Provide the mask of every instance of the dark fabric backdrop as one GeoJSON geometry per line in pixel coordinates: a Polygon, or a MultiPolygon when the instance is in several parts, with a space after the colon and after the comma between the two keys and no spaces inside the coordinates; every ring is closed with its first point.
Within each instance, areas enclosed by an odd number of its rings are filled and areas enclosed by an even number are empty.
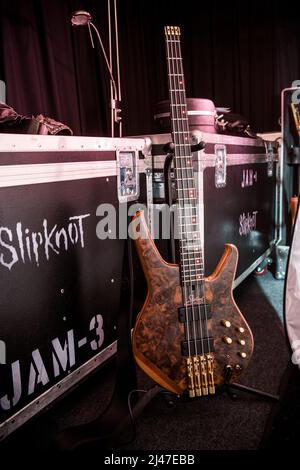
{"type": "MultiPolygon", "coordinates": [[[[125,135],[148,133],[154,130],[153,115],[156,101],[168,98],[163,31],[164,24],[179,24],[182,29],[182,48],[187,90],[187,96],[209,98],[219,106],[230,106],[234,112],[243,113],[249,120],[254,130],[261,131],[277,130],[280,111],[280,90],[300,78],[300,6],[291,2],[268,1],[232,1],[222,2],[214,0],[207,2],[186,0],[180,3],[169,0],[118,0],[122,95],[122,112],[125,135]]],[[[98,47],[94,51],[90,44],[87,28],[72,28],[70,24],[70,13],[77,9],[86,9],[91,13],[107,48],[107,0],[0,0],[0,79],[5,80],[7,87],[7,103],[23,114],[34,114],[41,113],[66,123],[79,135],[109,136],[109,79],[104,60],[98,47]]]]}

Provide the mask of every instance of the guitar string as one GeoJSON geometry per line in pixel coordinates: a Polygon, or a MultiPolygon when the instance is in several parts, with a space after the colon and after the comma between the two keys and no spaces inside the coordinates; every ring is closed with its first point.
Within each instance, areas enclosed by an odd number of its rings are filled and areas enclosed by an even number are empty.
{"type": "MultiPolygon", "coordinates": [[[[204,247],[202,243],[200,231],[199,216],[199,196],[197,193],[197,202],[195,206],[195,216],[197,225],[196,228],[197,237],[198,241],[193,240],[193,254],[195,270],[195,278],[197,278],[197,268],[196,259],[199,258],[200,262],[200,272],[201,280],[195,282],[196,289],[196,298],[203,298],[203,302],[202,307],[204,311],[204,320],[205,326],[202,325],[201,310],[201,304],[198,305],[199,321],[199,331],[201,338],[202,350],[204,355],[204,331],[206,328],[206,342],[209,355],[211,351],[210,347],[208,325],[208,315],[206,303],[205,294],[204,257],[204,247]]],[[[187,135],[189,135],[189,124],[187,119],[185,122],[187,135]]],[[[192,167],[194,186],[195,188],[195,181],[193,168],[192,167]]],[[[183,69],[182,74],[183,76],[183,69]]]]}
{"type": "MultiPolygon", "coordinates": [[[[208,316],[206,300],[205,295],[205,266],[204,245],[202,245],[202,240],[200,232],[200,223],[199,219],[200,215],[199,206],[199,195],[197,192],[197,201],[195,209],[196,213],[197,229],[198,238],[198,242],[195,243],[200,247],[195,249],[195,244],[194,246],[194,262],[197,256],[199,257],[201,269],[200,270],[200,275],[201,277],[200,282],[196,282],[197,294],[198,298],[203,298],[203,302],[202,307],[204,311],[204,320],[205,326],[202,325],[201,310],[201,304],[198,305],[199,311],[199,324],[201,333],[201,337],[204,338],[203,330],[206,329],[206,342],[209,355],[211,353],[209,337],[208,324],[208,316]]],[[[186,120],[187,132],[189,132],[189,124],[186,120]]],[[[204,354],[203,340],[202,342],[202,348],[204,354]]],[[[196,263],[194,263],[194,264],[196,268],[196,263]]],[[[204,223],[204,219],[202,222],[204,223]]],[[[199,187],[198,190],[199,193],[199,187]]]]}
{"type": "MultiPolygon", "coordinates": [[[[177,109],[177,101],[175,92],[171,90],[175,90],[174,59],[175,61],[172,46],[172,37],[170,32],[169,34],[166,28],[167,60],[168,71],[170,94],[170,118],[172,119],[174,111],[172,108],[171,104],[176,104],[172,107],[177,109]],[[172,92],[175,98],[175,103],[173,103],[172,92]]],[[[177,189],[179,188],[179,180],[178,175],[180,171],[181,162],[176,159],[176,155],[178,147],[176,144],[176,134],[173,132],[173,138],[175,147],[174,150],[174,160],[176,176],[176,181],[177,189]]],[[[182,281],[183,287],[182,292],[184,299],[184,305],[186,316],[187,321],[188,319],[187,292],[187,288],[185,280],[185,273],[183,269],[181,269],[182,281]]],[[[189,324],[188,320],[185,324],[186,337],[188,352],[188,357],[191,358],[190,333],[189,324]]],[[[182,226],[179,220],[180,235],[181,239],[181,254],[183,249],[182,232],[182,226]]],[[[171,127],[172,131],[176,130],[175,129],[175,121],[171,121],[172,126],[171,127]]],[[[179,218],[181,213],[180,200],[178,201],[179,211],[179,218]]],[[[177,195],[179,195],[179,191],[177,190],[177,195]]]]}
{"type": "MultiPolygon", "coordinates": [[[[182,151],[180,146],[180,161],[183,166],[182,177],[182,188],[184,207],[184,212],[185,234],[187,238],[188,249],[187,250],[187,255],[189,279],[190,300],[192,315],[192,325],[195,355],[198,355],[198,350],[196,330],[195,311],[193,284],[193,271],[191,268],[191,252],[190,247],[193,246],[193,236],[191,243],[190,236],[190,224],[193,219],[193,208],[190,204],[189,196],[190,196],[190,178],[193,174],[191,148],[186,146],[185,144],[189,145],[189,132],[185,127],[187,117],[187,109],[185,95],[184,77],[181,54],[180,42],[180,38],[175,39],[175,56],[179,59],[175,59],[177,76],[177,80],[179,93],[179,107],[177,107],[178,129],[179,133],[183,138],[183,143],[184,145],[182,151]],[[188,158],[191,163],[190,169],[188,169],[188,158]],[[179,123],[181,123],[181,129],[179,129],[179,123]],[[183,110],[185,111],[183,120],[183,110]]],[[[186,260],[184,260],[183,264],[184,270],[186,267],[186,260]]]]}
{"type": "MultiPolygon", "coordinates": [[[[192,161],[192,150],[189,146],[189,155],[191,162],[190,175],[187,169],[188,187],[192,179],[193,185],[194,203],[188,205],[191,212],[189,221],[192,229],[187,231],[197,235],[195,240],[192,236],[192,250],[188,252],[189,266],[189,270],[194,276],[195,280],[191,282],[191,286],[194,281],[195,291],[191,293],[193,301],[197,301],[200,296],[199,293],[199,283],[197,278],[200,270],[200,275],[202,276],[201,272],[202,268],[201,262],[197,266],[196,260],[197,258],[201,259],[201,255],[197,254],[198,248],[195,249],[195,245],[197,246],[200,242],[197,205],[196,200],[196,193],[195,176],[192,161]],[[195,223],[192,222],[195,218],[195,223]],[[197,230],[194,230],[195,226],[197,230]]],[[[193,318],[194,336],[197,343],[196,332],[197,329],[201,343],[202,351],[204,354],[204,337],[202,329],[201,310],[199,303],[193,304],[193,311],[194,307],[198,313],[198,325],[196,322],[194,312],[193,313],[193,318]]],[[[183,121],[184,134],[189,138],[190,132],[189,133],[188,113],[187,104],[185,98],[185,117],[188,118],[183,121]]],[[[184,83],[184,76],[183,65],[181,61],[181,68],[180,72],[184,83]]],[[[196,353],[198,356],[198,346],[196,349],[196,353]]],[[[181,57],[181,49],[180,51],[179,57],[181,57]]],[[[180,41],[179,43],[179,49],[180,47],[180,41]]]]}
{"type": "MultiPolygon", "coordinates": [[[[190,306],[192,313],[192,325],[194,348],[194,355],[198,356],[198,350],[196,330],[195,309],[193,294],[193,279],[192,281],[193,272],[191,268],[191,255],[190,248],[191,244],[190,235],[189,224],[187,228],[187,220],[190,224],[193,218],[193,208],[190,204],[189,198],[190,196],[190,179],[193,175],[191,148],[189,144],[189,132],[186,125],[188,116],[187,115],[187,110],[185,92],[185,87],[180,42],[180,36],[175,36],[173,40],[174,42],[176,74],[177,79],[174,80],[175,86],[174,88],[180,90],[174,94],[179,98],[179,104],[177,100],[176,112],[178,137],[181,136],[181,142],[183,146],[179,145],[180,161],[181,165],[182,197],[183,198],[185,234],[188,242],[184,244],[188,245],[187,253],[188,269],[188,274],[187,279],[185,278],[189,283],[190,299],[190,306]],[[188,159],[191,161],[190,168],[188,170],[188,159]],[[179,130],[179,123],[181,128],[179,130]],[[185,111],[183,116],[183,110],[185,111]]],[[[185,272],[186,270],[186,260],[182,260],[182,265],[185,272]]],[[[195,197],[195,190],[193,186],[193,193],[195,197]]],[[[201,334],[202,348],[203,346],[203,340],[201,334]]],[[[192,247],[194,242],[192,236],[192,247]]],[[[190,320],[188,315],[186,320],[190,320]]]]}
{"type": "MultiPolygon", "coordinates": [[[[210,338],[208,326],[208,316],[206,299],[205,284],[205,260],[204,247],[204,243],[202,243],[202,239],[200,231],[200,223],[199,219],[200,215],[199,206],[199,193],[197,196],[197,219],[199,224],[198,228],[199,238],[200,255],[202,270],[202,278],[200,284],[200,288],[203,298],[203,307],[205,320],[205,324],[207,343],[208,354],[210,355],[211,353],[210,341],[209,338],[210,338]]],[[[202,225],[204,228],[204,220],[203,218],[202,225]]],[[[201,329],[202,327],[202,321],[201,323],[201,329]]],[[[198,193],[199,191],[199,186],[198,188],[198,193]]]]}
{"type": "MultiPolygon", "coordinates": [[[[204,354],[204,338],[202,329],[201,312],[201,308],[199,304],[194,305],[195,297],[197,300],[198,290],[198,272],[196,260],[196,253],[195,246],[200,243],[197,208],[196,199],[196,191],[193,165],[192,150],[190,145],[187,147],[183,147],[188,150],[190,160],[191,162],[190,169],[186,171],[188,191],[189,192],[190,181],[194,182],[192,185],[194,201],[192,198],[192,204],[188,203],[188,208],[190,209],[189,218],[190,223],[195,219],[196,223],[191,227],[192,237],[192,251],[188,250],[189,272],[194,276],[195,280],[190,279],[192,301],[193,317],[193,324],[195,343],[195,352],[198,356],[197,338],[196,335],[196,330],[198,330],[201,342],[202,351],[204,354]],[[194,309],[198,310],[198,329],[196,323],[194,309]],[[194,294],[192,287],[194,281],[195,289],[194,294]],[[196,231],[194,231],[194,226],[196,226],[196,231]],[[196,233],[196,239],[193,238],[196,233]],[[190,268],[192,263],[193,269],[190,268]]],[[[180,40],[178,43],[178,57],[180,57],[180,72],[183,83],[183,91],[185,114],[186,119],[182,120],[184,132],[187,138],[187,143],[190,144],[189,136],[190,136],[188,118],[188,112],[185,91],[185,86],[184,75],[181,51],[180,40]]],[[[200,264],[200,271],[201,269],[201,262],[200,264]]]]}

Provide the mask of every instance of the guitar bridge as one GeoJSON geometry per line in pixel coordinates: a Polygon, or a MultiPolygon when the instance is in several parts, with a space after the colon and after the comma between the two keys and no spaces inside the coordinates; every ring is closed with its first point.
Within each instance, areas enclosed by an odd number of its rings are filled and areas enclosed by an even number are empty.
{"type": "Polygon", "coordinates": [[[209,354],[205,354],[199,355],[190,356],[186,358],[187,371],[187,377],[189,397],[191,398],[210,395],[215,394],[215,389],[213,367],[213,355],[209,354]]]}

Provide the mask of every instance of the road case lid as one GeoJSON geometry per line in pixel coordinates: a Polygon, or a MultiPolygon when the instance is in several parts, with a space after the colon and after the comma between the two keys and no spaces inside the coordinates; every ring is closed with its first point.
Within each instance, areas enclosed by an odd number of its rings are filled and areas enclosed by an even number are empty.
{"type": "Polygon", "coordinates": [[[74,136],[52,135],[11,134],[0,134],[0,152],[43,152],[86,151],[94,151],[105,150],[109,151],[120,150],[134,150],[143,151],[145,146],[145,138],[119,138],[97,137],[74,136]]]}

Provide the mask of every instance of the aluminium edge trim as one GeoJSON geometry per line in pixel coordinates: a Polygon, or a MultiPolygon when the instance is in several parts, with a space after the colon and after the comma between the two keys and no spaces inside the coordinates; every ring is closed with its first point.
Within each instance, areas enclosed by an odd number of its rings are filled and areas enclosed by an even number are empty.
{"type": "Polygon", "coordinates": [[[78,368],[73,371],[49,389],[32,401],[6,420],[0,424],[0,442],[10,434],[38,413],[51,404],[63,394],[69,390],[86,377],[103,363],[117,353],[117,341],[115,341],[109,345],[78,368]]]}

